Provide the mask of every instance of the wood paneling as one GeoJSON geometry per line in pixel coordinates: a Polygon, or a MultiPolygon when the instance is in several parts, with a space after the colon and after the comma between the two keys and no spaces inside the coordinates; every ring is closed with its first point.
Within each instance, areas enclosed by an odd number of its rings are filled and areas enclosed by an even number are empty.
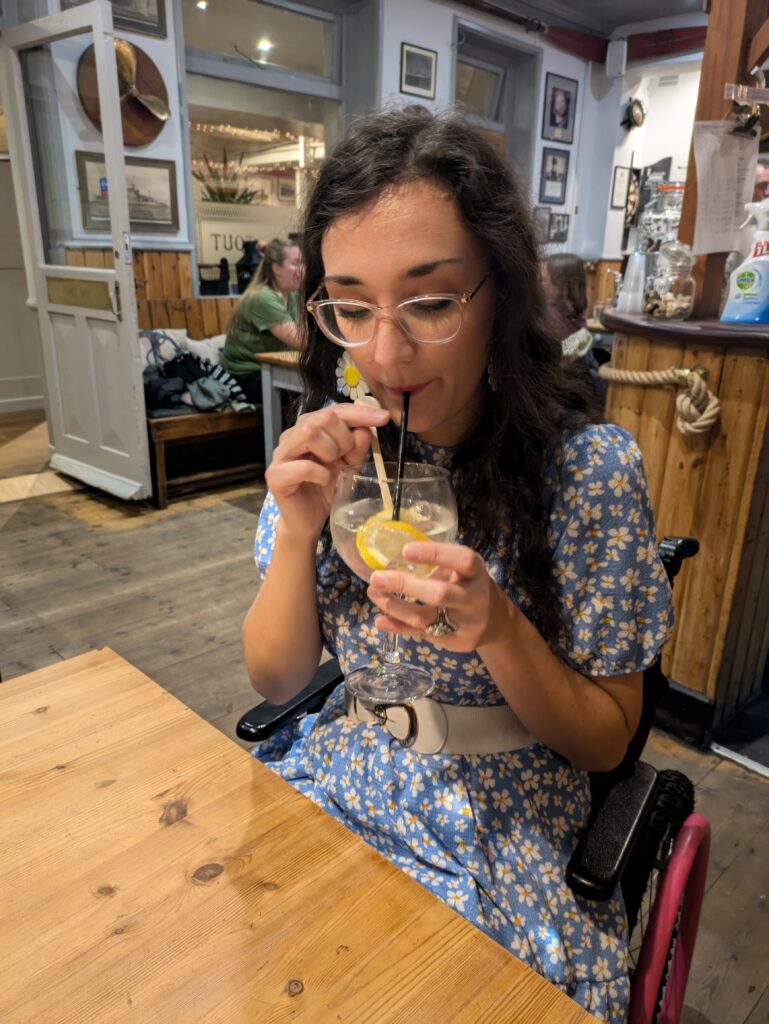
{"type": "Polygon", "coordinates": [[[622,268],[622,260],[599,260],[585,262],[585,276],[587,300],[587,314],[588,318],[592,317],[596,306],[602,305],[614,298],[614,281],[613,272],[619,272],[622,268]]]}
{"type": "Polygon", "coordinates": [[[715,700],[717,722],[756,693],[760,687],[769,634],[765,627],[769,601],[765,584],[769,577],[769,458],[767,428],[769,409],[769,356],[761,349],[730,346],[720,337],[702,345],[700,331],[656,337],[650,325],[637,333],[616,334],[611,366],[627,369],[660,369],[700,365],[708,370],[708,385],[721,402],[720,422],[708,435],[684,437],[674,425],[676,389],[609,384],[607,418],[633,432],[643,452],[655,515],[657,536],[693,534],[701,542],[700,554],[685,564],[675,586],[676,630],[663,655],[663,665],[676,681],[715,700]]]}
{"type": "Polygon", "coordinates": [[[184,299],[137,301],[139,329],[186,328],[190,338],[200,339],[226,332],[232,309],[237,302],[237,298],[184,298],[184,299]]]}
{"type": "MultiPolygon", "coordinates": [[[[200,339],[226,332],[232,310],[238,297],[193,298],[190,256],[188,252],[174,251],[154,251],[135,249],[133,253],[133,265],[139,329],[186,328],[191,339],[200,339]]],[[[69,249],[67,253],[67,263],[71,266],[111,266],[111,249],[69,249]]]]}

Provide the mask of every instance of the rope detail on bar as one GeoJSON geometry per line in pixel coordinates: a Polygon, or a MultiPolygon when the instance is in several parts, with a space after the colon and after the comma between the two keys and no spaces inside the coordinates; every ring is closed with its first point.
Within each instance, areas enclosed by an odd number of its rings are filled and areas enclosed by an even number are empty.
{"type": "Polygon", "coordinates": [[[601,378],[613,383],[647,386],[672,386],[686,388],[676,395],[676,424],[680,432],[686,436],[695,436],[707,433],[719,419],[720,409],[719,399],[708,389],[705,379],[706,370],[699,367],[680,369],[672,367],[667,370],[655,371],[636,371],[619,369],[604,364],[598,369],[601,378]]]}

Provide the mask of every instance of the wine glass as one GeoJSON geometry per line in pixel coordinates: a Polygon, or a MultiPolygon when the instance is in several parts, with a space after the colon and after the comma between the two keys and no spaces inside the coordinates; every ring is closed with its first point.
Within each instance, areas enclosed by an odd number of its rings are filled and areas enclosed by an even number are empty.
{"type": "MultiPolygon", "coordinates": [[[[341,468],[330,513],[331,535],[339,555],[353,572],[368,582],[373,571],[390,567],[406,569],[419,575],[430,575],[437,567],[410,564],[403,558],[402,548],[413,541],[453,542],[457,532],[457,507],[448,472],[441,467],[416,463],[404,463],[400,489],[400,517],[395,521],[373,464],[341,468]]],[[[436,680],[426,668],[402,660],[398,634],[384,633],[380,659],[349,673],[346,678],[347,689],[368,704],[385,705],[409,703],[428,695],[434,688],[436,680]]],[[[385,463],[386,485],[392,495],[395,486],[396,463],[385,463]]]]}

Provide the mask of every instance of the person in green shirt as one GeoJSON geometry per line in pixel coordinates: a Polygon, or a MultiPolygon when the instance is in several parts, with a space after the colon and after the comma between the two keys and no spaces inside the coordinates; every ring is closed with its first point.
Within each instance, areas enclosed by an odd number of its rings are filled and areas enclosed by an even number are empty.
{"type": "Polygon", "coordinates": [[[300,349],[302,345],[298,329],[299,313],[298,289],[302,271],[299,245],[279,239],[273,239],[265,248],[262,260],[253,279],[232,312],[221,358],[222,367],[235,376],[248,399],[255,404],[261,402],[261,371],[254,358],[256,354],[289,349],[300,349]]]}

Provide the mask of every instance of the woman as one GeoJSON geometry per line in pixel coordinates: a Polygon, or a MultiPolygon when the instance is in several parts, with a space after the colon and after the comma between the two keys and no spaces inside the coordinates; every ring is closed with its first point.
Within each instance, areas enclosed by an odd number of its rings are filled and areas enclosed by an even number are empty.
{"type": "Polygon", "coordinates": [[[620,761],[640,716],[642,669],[653,660],[670,627],[669,591],[656,549],[640,454],[630,436],[618,428],[586,426],[567,403],[559,350],[546,325],[534,239],[523,193],[490,143],[460,119],[413,108],[364,118],[322,166],[303,220],[304,299],[321,319],[308,321],[305,411],[283,434],[267,475],[271,493],[263,507],[255,552],[265,579],[242,627],[246,664],[257,691],[281,703],[307,685],[325,644],[347,671],[373,660],[380,630],[401,634],[405,660],[430,665],[439,681],[432,699],[484,716],[493,707],[510,714],[526,738],[500,753],[428,754],[403,747],[385,728],[346,708],[340,686],[321,711],[263,744],[256,755],[410,875],[598,1016],[619,1022],[627,1008],[626,925],[621,896],[598,906],[577,900],[564,883],[564,868],[590,811],[589,770],[608,770],[620,761]],[[339,467],[362,462],[374,427],[391,453],[404,390],[410,391],[408,456],[449,467],[459,506],[460,532],[457,544],[412,543],[403,550],[409,561],[440,566],[431,578],[390,570],[374,572],[368,587],[347,570],[331,545],[327,520],[339,467]],[[348,330],[349,306],[324,319],[314,302],[323,299],[364,301],[374,307],[367,344],[341,349],[327,335],[348,330]],[[383,408],[334,403],[339,357],[352,361],[383,408]],[[433,343],[411,317],[407,335],[399,302],[427,295],[421,306],[433,343]]]}
{"type": "Polygon", "coordinates": [[[236,378],[249,401],[257,404],[261,402],[261,374],[254,357],[260,353],[301,348],[297,323],[299,318],[298,293],[302,270],[300,249],[297,244],[274,238],[265,248],[262,260],[251,282],[233,309],[221,358],[221,365],[236,378]]]}
{"type": "Polygon", "coordinates": [[[596,418],[600,418],[605,403],[607,384],[599,377],[599,363],[593,351],[593,335],[587,328],[586,316],[587,300],[584,265],[581,258],[571,253],[560,253],[541,260],[540,269],[542,288],[547,306],[548,319],[556,338],[560,341],[564,361],[567,365],[567,374],[577,381],[588,398],[590,411],[596,418]]]}

